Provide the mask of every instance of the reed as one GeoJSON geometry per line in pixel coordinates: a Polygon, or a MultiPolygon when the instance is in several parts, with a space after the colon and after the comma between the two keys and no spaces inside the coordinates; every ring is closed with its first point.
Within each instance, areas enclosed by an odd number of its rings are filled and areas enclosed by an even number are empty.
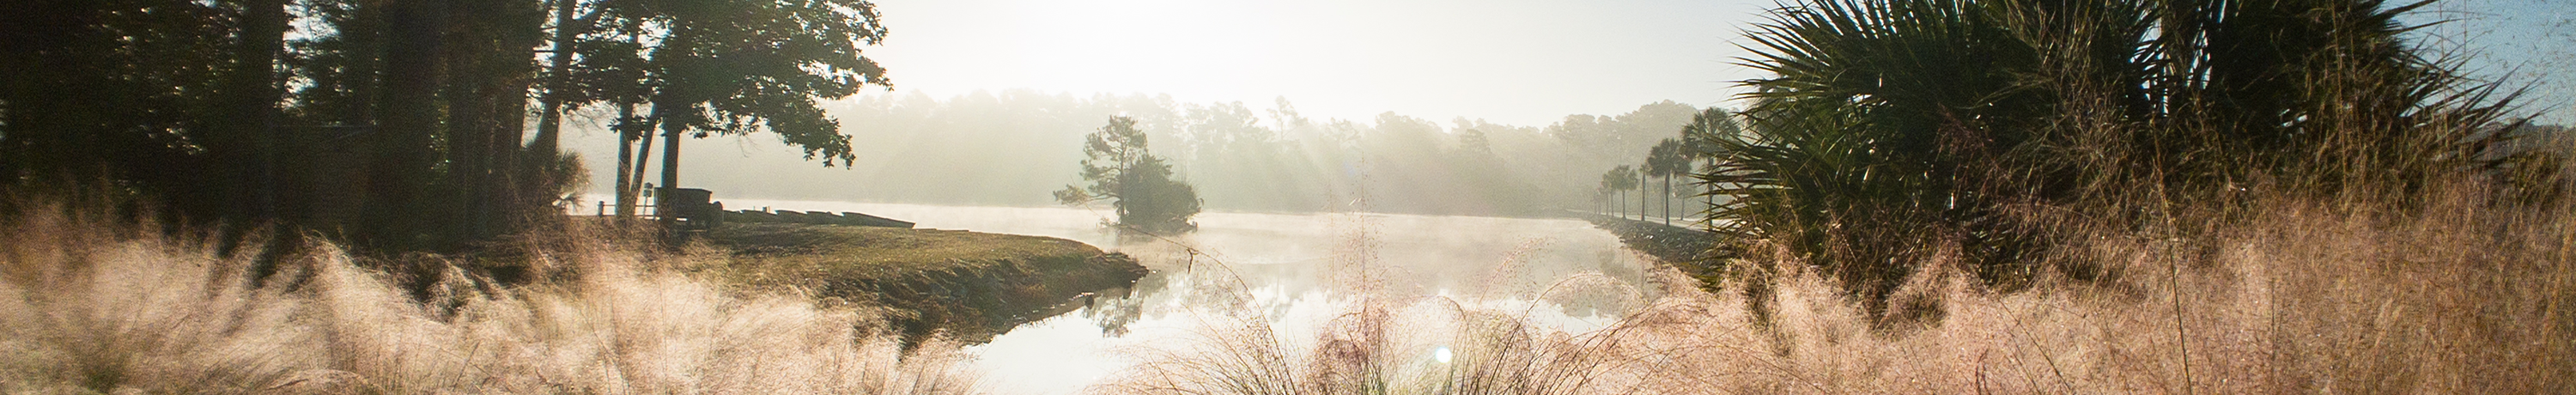
{"type": "Polygon", "coordinates": [[[2229,204],[2172,202],[2172,228],[2060,218],[2065,246],[2035,259],[2040,266],[2095,265],[2088,279],[2049,270],[2015,293],[1979,286],[1972,267],[1944,251],[1891,292],[1890,315],[1919,317],[1892,326],[1869,311],[1831,275],[1788,251],[1738,257],[1731,265],[1767,268],[1774,291],[1759,305],[1740,292],[1710,293],[1690,276],[1668,267],[1653,274],[1660,292],[1618,291],[1618,282],[1577,275],[1534,295],[1413,296],[1364,293],[1337,301],[1332,318],[1308,329],[1237,303],[1210,303],[1187,314],[1197,320],[1183,340],[1135,352],[1138,362],[1116,381],[1091,390],[1109,394],[1442,394],[2040,393],[2565,393],[2576,385],[2576,285],[2576,211],[2562,205],[2510,203],[2491,185],[2458,181],[2428,184],[2401,207],[2357,206],[2361,200],[2321,198],[2303,189],[2251,186],[2229,204]],[[1617,319],[1598,329],[1572,330],[1546,323],[1549,309],[1582,304],[1617,306],[1617,319]],[[1569,295],[1607,295],[1620,303],[1574,303],[1569,295]],[[1749,305],[1771,306],[1768,316],[1755,315],[1749,305]]]}
{"type": "MultiPolygon", "coordinates": [[[[477,263],[446,257],[354,258],[333,244],[315,243],[277,264],[275,274],[254,279],[255,248],[219,249],[224,240],[188,230],[141,225],[97,202],[15,202],[0,232],[0,326],[0,393],[252,393],[256,392],[421,393],[457,391],[527,393],[971,393],[977,379],[963,370],[955,345],[928,345],[908,354],[866,309],[818,307],[805,296],[745,292],[662,268],[705,264],[721,255],[660,255],[629,245],[595,241],[579,248],[547,250],[519,258],[549,261],[525,266],[560,268],[563,275],[524,284],[502,284],[476,272],[477,263]]],[[[560,243],[601,238],[545,238],[560,243]]]]}

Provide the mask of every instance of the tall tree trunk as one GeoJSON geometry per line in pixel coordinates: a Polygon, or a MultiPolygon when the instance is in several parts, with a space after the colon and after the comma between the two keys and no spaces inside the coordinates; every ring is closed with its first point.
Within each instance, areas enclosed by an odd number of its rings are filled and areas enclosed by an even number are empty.
{"type": "Polygon", "coordinates": [[[435,90],[439,84],[439,69],[447,0],[392,0],[387,15],[385,71],[378,132],[372,142],[373,160],[367,165],[367,191],[361,214],[362,242],[389,251],[417,250],[433,246],[439,241],[423,237],[435,218],[422,203],[431,180],[433,135],[437,130],[435,90]]]}
{"type": "Polygon", "coordinates": [[[222,209],[226,216],[261,219],[273,218],[279,214],[275,163],[280,142],[276,135],[277,105],[282,96],[279,92],[276,67],[287,23],[286,0],[241,0],[240,33],[236,38],[232,71],[225,81],[225,111],[220,117],[217,144],[212,147],[223,176],[208,178],[203,181],[223,183],[215,188],[230,206],[222,209]]]}
{"type": "MultiPolygon", "coordinates": [[[[1703,204],[1702,208],[1703,214],[1716,208],[1714,186],[1703,182],[1694,185],[1699,186],[1703,204]]],[[[1716,225],[1709,216],[1704,215],[1697,218],[1701,221],[1706,222],[1705,226],[1712,228],[1716,225]]],[[[1711,159],[1700,169],[1709,169],[1715,167],[1717,160],[1711,159]]]]}
{"type": "MultiPolygon", "coordinates": [[[[501,236],[524,227],[527,215],[537,213],[550,199],[543,199],[544,195],[551,195],[552,191],[523,188],[531,178],[521,176],[531,174],[527,165],[535,162],[523,160],[539,153],[522,149],[522,143],[527,137],[526,118],[529,108],[529,95],[534,73],[533,44],[519,46],[505,41],[496,53],[506,55],[493,60],[503,62],[497,80],[483,87],[479,99],[488,105],[484,123],[489,139],[486,148],[487,167],[478,181],[483,189],[479,202],[485,207],[471,235],[478,240],[501,236]]],[[[550,150],[542,154],[550,158],[554,153],[550,150]]],[[[530,28],[535,26],[510,26],[530,28]]]]}
{"type": "MultiPolygon", "coordinates": [[[[684,123],[672,122],[665,118],[660,125],[664,132],[664,144],[662,166],[662,191],[656,193],[656,213],[659,220],[667,224],[676,221],[669,211],[671,194],[666,191],[678,189],[679,171],[679,147],[681,135],[688,128],[684,123]]],[[[658,102],[655,107],[658,114],[665,107],[658,102]]]]}
{"type": "MultiPolygon", "coordinates": [[[[451,240],[469,240],[480,237],[491,213],[486,197],[492,186],[485,182],[491,170],[495,136],[491,127],[483,90],[493,77],[484,67],[489,49],[479,46],[488,42],[488,37],[471,31],[481,30],[469,17],[467,22],[458,23],[449,38],[458,39],[448,43],[444,57],[448,64],[442,98],[446,108],[447,166],[445,177],[448,188],[437,200],[438,212],[450,214],[448,227],[436,229],[451,240]]],[[[476,0],[451,0],[450,5],[476,0]]],[[[451,15],[471,15],[451,11],[451,15]]]]}
{"type": "MultiPolygon", "coordinates": [[[[549,45],[549,64],[545,74],[547,78],[536,136],[529,142],[524,155],[525,164],[514,164],[513,169],[519,178],[523,193],[534,194],[542,192],[550,203],[556,191],[560,191],[571,176],[553,173],[571,169],[558,169],[553,166],[560,159],[559,144],[563,114],[571,110],[569,100],[573,88],[571,73],[574,53],[573,44],[584,27],[575,24],[574,15],[580,0],[554,0],[553,30],[549,45]]],[[[620,147],[622,153],[625,147],[621,136],[620,147]]],[[[542,205],[546,202],[530,202],[542,205]]]]}
{"type": "Polygon", "coordinates": [[[493,79],[483,86],[480,97],[489,107],[485,120],[491,139],[486,147],[488,166],[481,181],[486,191],[482,196],[486,209],[482,224],[474,235],[478,240],[496,237],[525,228],[529,219],[540,218],[553,199],[553,188],[542,188],[529,182],[539,181],[536,164],[551,163],[557,153],[551,148],[541,151],[524,149],[522,145],[528,136],[527,120],[537,69],[533,50],[542,40],[542,13],[522,13],[528,18],[503,20],[496,28],[499,38],[491,50],[500,56],[492,57],[493,79]],[[545,161],[530,160],[541,156],[545,161]]]}
{"type": "MultiPolygon", "coordinates": [[[[239,221],[235,225],[286,219],[290,215],[281,209],[280,187],[286,184],[279,176],[278,163],[282,141],[277,125],[281,98],[277,68],[287,25],[286,0],[243,0],[236,3],[240,6],[239,34],[235,37],[233,67],[224,82],[224,113],[219,115],[216,132],[224,137],[213,156],[224,176],[204,178],[205,182],[217,182],[218,199],[225,199],[224,215],[239,221]]],[[[275,244],[246,246],[257,251],[252,268],[252,282],[261,281],[275,271],[276,265],[292,253],[302,233],[290,228],[270,227],[275,244]]],[[[231,232],[223,238],[221,248],[229,250],[244,246],[238,243],[254,232],[231,232]]]]}
{"type": "Polygon", "coordinates": [[[369,145],[381,136],[378,100],[382,100],[387,43],[387,5],[378,1],[354,6],[343,19],[328,26],[344,44],[332,84],[309,96],[299,97],[320,127],[291,129],[304,133],[292,134],[285,150],[298,158],[292,165],[281,164],[294,182],[287,203],[301,228],[349,237],[361,227],[367,191],[368,162],[374,151],[369,145]]]}
{"type": "Polygon", "coordinates": [[[557,149],[563,114],[567,109],[567,97],[572,89],[571,64],[573,53],[572,45],[580,30],[573,25],[578,0],[555,0],[554,29],[550,43],[549,66],[538,130],[534,140],[529,142],[529,152],[538,155],[553,155],[557,149]]]}
{"type": "Polygon", "coordinates": [[[630,103],[620,103],[618,121],[613,125],[617,135],[618,153],[616,160],[614,195],[616,217],[621,219],[633,217],[635,207],[634,203],[633,186],[637,178],[632,175],[635,164],[635,142],[643,139],[635,130],[634,105],[630,103]]]}
{"type": "Polygon", "coordinates": [[[631,189],[626,192],[632,211],[634,206],[643,204],[642,195],[646,189],[644,181],[653,152],[654,134],[657,123],[648,116],[644,122],[628,132],[634,134],[638,148],[629,186],[631,189]]]}
{"type": "Polygon", "coordinates": [[[450,0],[451,14],[475,16],[451,25],[447,55],[450,62],[447,101],[449,139],[449,184],[455,186],[449,206],[458,207],[455,227],[448,229],[455,240],[485,240],[507,233],[518,225],[517,221],[529,202],[517,183],[529,90],[535,69],[534,48],[543,42],[544,12],[533,4],[514,0],[450,0]]]}

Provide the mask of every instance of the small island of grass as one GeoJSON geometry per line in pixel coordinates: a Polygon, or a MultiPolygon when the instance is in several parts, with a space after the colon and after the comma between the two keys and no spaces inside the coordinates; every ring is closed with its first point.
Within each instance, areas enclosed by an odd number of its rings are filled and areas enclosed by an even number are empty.
{"type": "Polygon", "coordinates": [[[705,244],[730,254],[729,265],[699,269],[707,276],[754,288],[800,290],[828,304],[862,303],[887,307],[891,325],[915,342],[941,332],[966,343],[979,343],[1020,324],[1044,317],[1081,294],[1128,287],[1147,271],[1122,253],[1106,253],[1094,246],[1059,238],[946,230],[775,223],[729,224],[706,233],[705,244]]]}

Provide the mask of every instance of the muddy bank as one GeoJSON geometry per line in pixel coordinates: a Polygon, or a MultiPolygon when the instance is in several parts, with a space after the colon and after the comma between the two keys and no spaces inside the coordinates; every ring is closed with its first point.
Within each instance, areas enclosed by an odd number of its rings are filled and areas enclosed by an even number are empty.
{"type": "Polygon", "coordinates": [[[801,290],[828,304],[856,303],[891,308],[890,325],[914,343],[942,331],[962,342],[981,343],[1020,324],[1046,317],[1086,293],[1114,292],[1130,287],[1148,271],[1124,254],[1106,253],[1094,246],[1058,238],[942,230],[773,223],[737,223],[707,233],[706,244],[727,250],[733,257],[730,267],[715,269],[715,277],[750,286],[801,290]]]}

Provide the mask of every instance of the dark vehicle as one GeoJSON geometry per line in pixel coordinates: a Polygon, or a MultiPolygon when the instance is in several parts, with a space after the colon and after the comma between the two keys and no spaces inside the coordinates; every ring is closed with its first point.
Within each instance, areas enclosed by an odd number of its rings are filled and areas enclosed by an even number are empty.
{"type": "Polygon", "coordinates": [[[704,189],[688,188],[662,188],[660,196],[661,200],[657,213],[670,222],[672,229],[683,231],[700,231],[712,229],[722,224],[724,210],[721,202],[712,201],[712,192],[704,189]]]}

